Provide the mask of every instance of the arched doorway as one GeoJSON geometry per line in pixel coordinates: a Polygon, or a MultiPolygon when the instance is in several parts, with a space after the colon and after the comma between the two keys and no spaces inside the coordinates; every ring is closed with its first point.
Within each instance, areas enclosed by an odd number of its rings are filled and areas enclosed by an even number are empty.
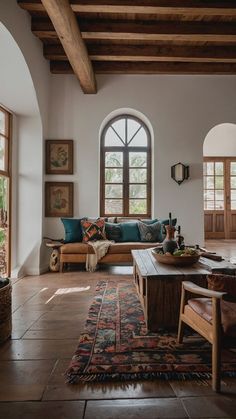
{"type": "Polygon", "coordinates": [[[210,130],[205,139],[203,148],[204,162],[203,179],[204,177],[204,213],[205,239],[236,239],[236,124],[226,123],[216,126],[210,130]]]}
{"type": "MultiPolygon", "coordinates": [[[[9,229],[8,238],[12,237],[11,243],[5,256],[9,261],[8,268],[6,274],[12,277],[18,277],[30,273],[35,274],[39,273],[40,246],[42,233],[42,164],[43,142],[42,125],[36,93],[28,65],[17,43],[6,27],[0,21],[0,50],[7,54],[7,59],[3,59],[0,68],[0,80],[1,84],[0,95],[0,103],[3,115],[7,112],[12,118],[11,136],[12,142],[12,163],[9,169],[9,176],[12,186],[12,192],[9,200],[11,208],[8,208],[8,218],[6,224],[9,229]]],[[[0,203],[0,223],[4,228],[5,218],[5,204],[3,199],[2,208],[0,203]]],[[[6,140],[9,129],[0,133],[6,140]]],[[[6,173],[1,173],[1,175],[6,177],[6,173]]],[[[0,192],[0,202],[2,197],[0,192]]]]}

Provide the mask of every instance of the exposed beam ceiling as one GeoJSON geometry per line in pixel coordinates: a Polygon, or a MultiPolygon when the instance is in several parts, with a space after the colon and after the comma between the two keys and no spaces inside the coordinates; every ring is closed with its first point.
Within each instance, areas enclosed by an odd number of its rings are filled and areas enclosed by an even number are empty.
{"type": "Polygon", "coordinates": [[[71,23],[66,18],[57,26],[45,5],[52,2],[57,3],[60,10],[65,0],[18,0],[19,5],[30,13],[32,20],[32,32],[44,43],[44,56],[51,62],[51,72],[56,73],[76,73],[75,68],[77,68],[77,76],[81,79],[78,73],[84,65],[90,59],[95,73],[136,74],[236,74],[236,0],[219,1],[205,0],[67,0],[68,5],[73,16],[73,29],[77,28],[80,35],[80,48],[74,41],[73,35],[65,46],[65,37],[62,33],[65,27],[67,31],[71,30],[71,23]],[[72,66],[70,50],[74,49],[74,63],[72,66]],[[83,52],[82,41],[87,57],[83,52]]]}
{"type": "Polygon", "coordinates": [[[69,62],[80,82],[82,88],[85,93],[96,93],[96,85],[95,78],[91,62],[84,42],[82,38],[76,18],[71,8],[68,0],[42,0],[42,3],[50,18],[57,35],[66,53],[69,62]]]}

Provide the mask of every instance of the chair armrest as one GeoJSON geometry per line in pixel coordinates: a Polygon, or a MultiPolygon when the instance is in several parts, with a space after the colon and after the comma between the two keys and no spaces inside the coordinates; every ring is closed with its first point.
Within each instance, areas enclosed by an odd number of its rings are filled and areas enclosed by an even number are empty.
{"type": "Polygon", "coordinates": [[[182,285],[184,289],[185,290],[195,294],[201,295],[207,297],[220,299],[221,298],[227,293],[225,292],[221,292],[210,290],[207,289],[199,286],[189,281],[184,281],[183,280],[182,285]]]}

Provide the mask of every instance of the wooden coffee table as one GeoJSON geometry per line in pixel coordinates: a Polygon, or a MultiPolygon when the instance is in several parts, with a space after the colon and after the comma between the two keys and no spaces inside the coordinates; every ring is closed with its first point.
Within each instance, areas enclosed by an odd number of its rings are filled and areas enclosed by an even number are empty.
{"type": "Polygon", "coordinates": [[[235,275],[236,271],[236,266],[225,261],[217,262],[201,257],[199,262],[190,267],[179,267],[171,265],[167,265],[157,262],[150,249],[147,250],[132,250],[133,261],[134,265],[134,279],[143,308],[148,330],[154,332],[161,328],[176,328],[178,324],[181,293],[181,283],[185,280],[191,281],[200,286],[207,287],[206,275],[212,272],[220,272],[235,275]]]}

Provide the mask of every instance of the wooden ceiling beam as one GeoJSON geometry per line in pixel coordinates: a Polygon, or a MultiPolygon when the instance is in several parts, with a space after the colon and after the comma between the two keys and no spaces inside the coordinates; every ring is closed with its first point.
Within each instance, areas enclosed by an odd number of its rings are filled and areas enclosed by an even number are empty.
{"type": "MultiPolygon", "coordinates": [[[[184,63],[176,62],[172,63],[168,62],[120,62],[94,62],[94,70],[96,74],[174,74],[179,75],[183,74],[202,75],[208,74],[213,75],[236,75],[236,64],[220,63],[184,63]]],[[[64,61],[51,61],[50,64],[51,72],[55,74],[72,74],[73,70],[68,62],[64,61]]]]}
{"type": "MultiPolygon", "coordinates": [[[[114,45],[110,44],[102,45],[92,44],[87,46],[88,51],[91,61],[157,61],[202,62],[229,62],[236,63],[236,47],[227,46],[223,47],[215,46],[214,48],[207,46],[195,47],[197,46],[178,46],[168,45],[164,46],[146,45],[114,45]]],[[[60,44],[44,45],[44,55],[46,59],[57,61],[66,61],[67,58],[63,48],[60,44]]]]}
{"type": "MultiPolygon", "coordinates": [[[[89,0],[85,1],[81,0],[72,0],[70,1],[72,9],[75,13],[115,13],[119,14],[121,13],[134,14],[132,13],[141,14],[166,15],[170,14],[192,16],[206,16],[210,17],[219,16],[223,17],[236,16],[236,7],[234,1],[190,1],[180,1],[142,0],[137,1],[127,0],[89,0]]],[[[46,10],[40,0],[18,0],[19,5],[24,9],[33,12],[41,12],[46,10]]]]}
{"type": "Polygon", "coordinates": [[[84,93],[96,93],[96,82],[91,62],[77,22],[77,20],[71,8],[68,0],[41,0],[50,18],[55,29],[55,31],[63,46],[71,66],[79,80],[84,93]]]}
{"type": "MultiPolygon", "coordinates": [[[[214,25],[210,22],[197,22],[171,21],[145,21],[119,20],[112,22],[108,20],[82,19],[78,19],[81,32],[83,39],[94,40],[98,39],[105,40],[120,40],[124,39],[128,40],[150,41],[205,42],[216,42],[225,43],[236,42],[236,27],[235,23],[229,22],[214,22],[214,25]]],[[[32,18],[32,32],[41,39],[57,38],[57,34],[49,18],[32,18]]]]}

